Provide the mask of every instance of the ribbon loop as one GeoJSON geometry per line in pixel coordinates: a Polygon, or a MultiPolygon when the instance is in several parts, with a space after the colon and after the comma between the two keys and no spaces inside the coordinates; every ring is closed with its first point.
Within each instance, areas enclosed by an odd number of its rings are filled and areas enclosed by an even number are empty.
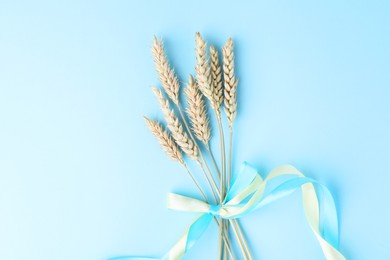
{"type": "Polygon", "coordinates": [[[173,193],[168,193],[167,198],[167,208],[174,210],[181,211],[193,212],[202,213],[208,213],[209,211],[210,205],[207,203],[203,201],[189,197],[173,193]]]}

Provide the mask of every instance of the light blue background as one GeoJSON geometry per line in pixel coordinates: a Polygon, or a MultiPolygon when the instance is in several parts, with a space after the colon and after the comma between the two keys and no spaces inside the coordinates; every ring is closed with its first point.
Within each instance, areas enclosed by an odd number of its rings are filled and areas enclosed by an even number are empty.
{"type": "MultiPolygon", "coordinates": [[[[327,185],[336,197],[341,225],[341,249],[348,259],[390,259],[389,197],[390,95],[390,3],[386,1],[131,1],[0,1],[0,260],[93,260],[128,254],[160,256],[165,253],[194,217],[190,214],[169,211],[165,207],[166,192],[172,191],[197,194],[181,168],[166,157],[144,124],[142,116],[162,118],[149,86],[159,84],[153,66],[150,50],[154,33],[164,39],[169,56],[183,82],[194,69],[194,33],[199,30],[209,42],[221,47],[229,35],[235,37],[237,72],[240,79],[238,98],[239,102],[234,151],[235,169],[243,159],[255,165],[264,174],[279,164],[292,163],[307,175],[327,185]]],[[[256,259],[323,259],[320,248],[304,219],[299,193],[241,219],[256,259]]],[[[217,252],[217,229],[212,226],[186,259],[215,259],[217,252]]]]}

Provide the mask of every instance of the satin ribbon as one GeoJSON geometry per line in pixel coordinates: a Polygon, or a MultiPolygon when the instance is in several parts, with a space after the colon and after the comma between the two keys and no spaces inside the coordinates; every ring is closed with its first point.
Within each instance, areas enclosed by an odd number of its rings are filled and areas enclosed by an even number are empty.
{"type": "Polygon", "coordinates": [[[192,247],[200,238],[212,220],[214,216],[229,219],[239,218],[247,215],[253,211],[290,194],[299,189],[302,189],[303,206],[306,218],[322,249],[324,256],[329,260],[343,260],[346,258],[338,251],[339,238],[337,212],[333,198],[328,189],[314,180],[306,177],[294,167],[290,165],[286,165],[280,166],[272,170],[264,180],[251,165],[244,162],[241,166],[240,172],[232,183],[223,205],[211,205],[203,201],[189,197],[173,193],[168,193],[167,208],[175,210],[200,213],[176,243],[166,255],[161,258],[139,257],[132,256],[111,258],[111,260],[134,260],[157,259],[167,259],[172,260],[181,259],[192,247]],[[317,196],[317,192],[321,192],[321,196],[317,196]]]}

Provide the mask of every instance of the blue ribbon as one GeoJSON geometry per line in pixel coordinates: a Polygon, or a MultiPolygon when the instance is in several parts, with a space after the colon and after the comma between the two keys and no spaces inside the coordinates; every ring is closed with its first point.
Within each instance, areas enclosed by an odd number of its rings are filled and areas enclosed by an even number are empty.
{"type": "Polygon", "coordinates": [[[197,242],[208,227],[214,216],[216,216],[226,219],[240,218],[247,215],[253,211],[291,194],[295,191],[301,188],[303,193],[304,207],[307,219],[322,247],[324,254],[327,259],[341,260],[346,258],[338,251],[339,239],[338,222],[336,208],[333,198],[329,190],[325,186],[310,178],[306,177],[293,167],[288,165],[279,167],[272,171],[264,181],[255,169],[255,168],[244,162],[241,167],[240,171],[236,178],[232,183],[224,202],[222,205],[211,205],[196,199],[176,194],[168,194],[168,207],[175,210],[189,211],[201,213],[192,223],[180,239],[168,253],[161,258],[139,257],[132,256],[111,258],[111,260],[133,260],[156,259],[181,259],[197,242]],[[319,191],[322,196],[317,196],[319,191]]]}

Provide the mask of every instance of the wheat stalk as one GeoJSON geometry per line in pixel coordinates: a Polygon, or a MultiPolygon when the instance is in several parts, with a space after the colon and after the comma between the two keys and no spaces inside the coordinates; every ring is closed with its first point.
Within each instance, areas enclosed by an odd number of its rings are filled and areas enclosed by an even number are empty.
{"type": "MultiPolygon", "coordinates": [[[[207,58],[206,47],[206,43],[203,39],[200,33],[196,33],[196,73],[197,81],[200,89],[203,95],[208,99],[211,106],[215,112],[219,123],[221,118],[220,113],[220,103],[218,98],[218,94],[213,85],[210,65],[207,58]]],[[[225,185],[224,187],[225,179],[225,153],[224,148],[223,141],[221,141],[221,172],[220,176],[221,186],[222,192],[220,197],[222,203],[225,191],[225,185]]],[[[224,245],[222,242],[221,237],[229,233],[224,231],[226,221],[222,219],[220,227],[220,244],[219,257],[221,258],[223,254],[223,249],[224,245]]],[[[213,160],[214,165],[215,163],[214,157],[213,157],[209,147],[207,146],[208,151],[213,160]]],[[[223,140],[223,136],[221,133],[221,127],[220,132],[221,140],[223,140]]]]}
{"type": "Polygon", "coordinates": [[[183,164],[182,153],[178,146],[175,142],[172,137],[167,131],[163,129],[162,125],[157,122],[146,117],[144,117],[146,123],[150,130],[157,139],[165,152],[172,160],[177,161],[183,164]]]}
{"type": "MultiPolygon", "coordinates": [[[[196,50],[196,75],[197,81],[199,88],[204,96],[208,99],[211,106],[216,114],[219,121],[220,117],[220,112],[221,100],[222,99],[218,98],[219,94],[217,90],[213,87],[212,76],[211,74],[212,72],[207,56],[206,49],[207,45],[198,31],[195,38],[196,46],[195,52],[196,50]]],[[[221,168],[222,173],[220,173],[216,164],[214,157],[211,152],[209,145],[205,145],[208,151],[212,160],[214,166],[218,175],[223,177],[224,173],[224,166],[225,164],[223,158],[222,159],[224,153],[221,151],[221,168]]],[[[218,65],[214,71],[216,73],[216,79],[218,79],[218,75],[217,71],[218,65]]],[[[215,52],[213,58],[215,63],[215,52]]],[[[221,150],[224,148],[221,143],[221,150]]]]}
{"type": "Polygon", "coordinates": [[[180,85],[177,77],[173,68],[170,67],[165,51],[162,40],[158,40],[155,36],[154,39],[154,43],[152,48],[152,52],[154,59],[156,70],[159,76],[159,78],[165,91],[169,97],[175,104],[179,104],[179,93],[180,85]]]}
{"type": "MultiPolygon", "coordinates": [[[[179,94],[180,84],[173,68],[170,67],[164,48],[162,40],[158,40],[155,36],[152,49],[156,70],[165,93],[176,106],[185,125],[185,129],[173,110],[170,105],[169,101],[161,90],[154,88],[152,90],[158,99],[166,121],[169,132],[164,129],[158,122],[145,118],[146,122],[150,129],[157,138],[165,151],[171,158],[179,162],[185,168],[206,201],[208,200],[202,190],[192,175],[183,159],[182,151],[190,158],[195,160],[202,170],[206,177],[215,198],[214,186],[216,192],[221,195],[204,158],[198,146],[194,135],[206,145],[218,173],[218,171],[209,146],[211,135],[211,130],[202,94],[208,99],[211,106],[216,113],[220,130],[222,140],[223,140],[223,130],[220,111],[221,104],[224,103],[226,114],[228,118],[230,131],[230,139],[232,136],[232,127],[234,119],[236,115],[236,93],[237,81],[234,75],[234,63],[233,42],[230,38],[223,49],[223,63],[224,85],[222,82],[222,71],[218,57],[218,51],[212,46],[210,46],[210,60],[208,60],[207,53],[207,45],[198,32],[196,35],[196,79],[198,84],[190,77],[189,83],[185,91],[188,97],[187,100],[189,106],[187,112],[192,124],[192,128],[190,129],[183,112],[179,100],[179,94]],[[211,177],[209,178],[200,161],[201,157],[211,177]]],[[[244,257],[246,258],[241,239],[246,245],[246,242],[239,225],[236,223],[238,231],[232,223],[233,230],[237,238],[244,257]]],[[[221,224],[222,231],[221,235],[232,258],[234,258],[230,250],[230,245],[228,237],[228,232],[223,232],[227,227],[222,222],[227,223],[224,220],[220,223],[214,218],[217,224],[221,224]]],[[[222,141],[221,145],[221,151],[223,151],[222,170],[221,175],[225,180],[226,168],[225,149],[222,141]]],[[[231,163],[231,142],[230,142],[229,165],[229,177],[231,173],[230,165],[231,163]]],[[[220,196],[222,204],[223,196],[220,196]]]]}
{"type": "Polygon", "coordinates": [[[236,115],[237,100],[236,99],[236,92],[238,81],[235,77],[234,70],[234,57],[233,42],[232,38],[229,38],[226,43],[223,49],[223,61],[224,83],[224,102],[225,110],[229,123],[229,127],[232,128],[234,119],[235,119],[236,115]]]}
{"type": "Polygon", "coordinates": [[[183,126],[179,120],[176,116],[173,110],[170,108],[169,101],[165,98],[163,93],[157,88],[153,87],[152,90],[156,96],[159,102],[161,109],[164,114],[165,119],[167,122],[167,126],[171,133],[174,139],[179,146],[186,154],[190,158],[198,161],[198,149],[190,139],[187,134],[184,130],[183,126]]]}
{"type": "MultiPolygon", "coordinates": [[[[231,179],[232,172],[231,168],[232,160],[232,147],[233,127],[233,123],[236,116],[237,102],[236,97],[236,93],[238,81],[235,77],[234,68],[234,52],[233,39],[229,38],[226,43],[222,51],[223,53],[223,62],[224,84],[224,102],[225,112],[227,116],[229,124],[230,133],[229,152],[228,168],[227,179],[227,185],[229,188],[231,179]]],[[[243,234],[240,226],[237,220],[233,220],[232,223],[233,230],[238,238],[239,245],[244,257],[248,259],[253,259],[246,240],[243,234]]]]}
{"type": "Polygon", "coordinates": [[[208,144],[211,136],[211,129],[209,125],[209,120],[206,111],[205,102],[202,96],[196,83],[191,75],[190,75],[188,84],[185,90],[187,97],[188,108],[186,110],[189,117],[191,121],[193,131],[196,137],[206,145],[208,144]]]}
{"type": "Polygon", "coordinates": [[[221,66],[219,61],[218,52],[214,47],[212,44],[210,47],[210,59],[211,75],[211,79],[213,90],[213,97],[216,108],[219,114],[219,110],[223,101],[223,97],[222,76],[222,71],[221,66]]]}

